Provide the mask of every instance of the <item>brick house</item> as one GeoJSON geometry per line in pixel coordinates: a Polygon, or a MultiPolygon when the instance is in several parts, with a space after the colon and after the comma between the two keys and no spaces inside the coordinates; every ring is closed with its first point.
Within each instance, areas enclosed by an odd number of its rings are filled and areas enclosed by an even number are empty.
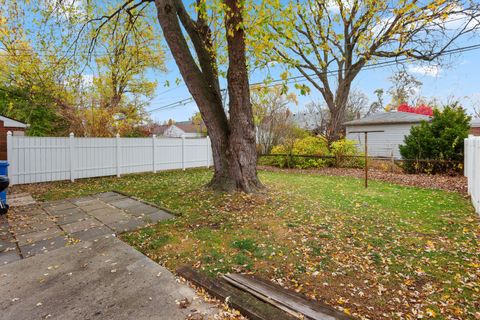
{"type": "Polygon", "coordinates": [[[472,119],[470,125],[471,125],[470,134],[477,136],[480,136],[480,118],[475,118],[477,119],[472,119]]]}
{"type": "Polygon", "coordinates": [[[13,135],[24,135],[28,125],[19,121],[0,115],[0,160],[7,160],[7,131],[11,131],[13,135]]]}

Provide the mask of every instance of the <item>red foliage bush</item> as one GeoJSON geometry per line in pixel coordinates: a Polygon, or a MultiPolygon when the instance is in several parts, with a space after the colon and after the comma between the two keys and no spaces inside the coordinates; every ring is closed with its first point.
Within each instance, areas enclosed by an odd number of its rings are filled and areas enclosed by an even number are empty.
{"type": "Polygon", "coordinates": [[[411,106],[410,107],[407,103],[403,103],[398,106],[397,111],[402,112],[406,112],[420,114],[429,116],[433,116],[433,108],[429,106],[423,104],[415,107],[411,106]]]}

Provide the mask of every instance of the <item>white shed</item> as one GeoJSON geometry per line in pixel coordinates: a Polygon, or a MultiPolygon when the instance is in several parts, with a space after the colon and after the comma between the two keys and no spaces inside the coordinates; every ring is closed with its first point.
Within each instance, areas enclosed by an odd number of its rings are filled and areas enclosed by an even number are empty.
{"type": "Polygon", "coordinates": [[[347,139],[356,141],[359,149],[364,150],[364,133],[351,133],[357,131],[385,131],[383,132],[368,133],[368,155],[375,156],[393,157],[398,159],[402,158],[399,151],[399,145],[404,144],[404,137],[409,134],[411,127],[419,124],[423,121],[431,122],[431,117],[425,115],[403,112],[385,112],[374,114],[364,118],[351,121],[344,123],[346,127],[346,137],[347,139]]]}

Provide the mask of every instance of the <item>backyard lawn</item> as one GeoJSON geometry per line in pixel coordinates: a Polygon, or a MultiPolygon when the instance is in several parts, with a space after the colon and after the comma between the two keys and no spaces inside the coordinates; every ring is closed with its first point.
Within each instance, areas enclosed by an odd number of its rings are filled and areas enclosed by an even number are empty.
{"type": "Polygon", "coordinates": [[[233,271],[258,274],[336,307],[359,318],[380,319],[405,318],[480,319],[480,222],[467,199],[459,193],[417,188],[372,181],[368,190],[363,189],[363,181],[352,177],[333,177],[295,173],[260,171],[260,178],[269,187],[264,194],[256,195],[235,194],[231,195],[207,191],[202,187],[212,175],[208,170],[188,170],[126,176],[122,178],[104,178],[16,187],[30,191],[39,199],[48,200],[72,197],[109,190],[118,190],[138,197],[169,209],[178,215],[177,219],[122,236],[122,238],[150,257],[172,270],[183,264],[189,264],[211,275],[233,271]]]}

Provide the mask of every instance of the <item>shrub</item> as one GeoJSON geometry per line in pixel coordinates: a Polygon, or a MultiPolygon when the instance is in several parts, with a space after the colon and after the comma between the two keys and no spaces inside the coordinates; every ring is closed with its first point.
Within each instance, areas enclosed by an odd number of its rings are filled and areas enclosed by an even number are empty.
{"type": "Polygon", "coordinates": [[[433,173],[431,174],[459,171],[463,157],[464,139],[468,136],[470,117],[466,114],[464,109],[455,104],[455,105],[445,107],[443,111],[438,110],[434,110],[433,118],[431,122],[422,122],[420,125],[412,127],[409,135],[404,138],[404,145],[400,145],[400,152],[404,160],[403,169],[407,172],[411,173],[418,172],[433,173]],[[416,161],[418,160],[428,160],[426,161],[416,161]]]}
{"type": "Polygon", "coordinates": [[[321,137],[308,136],[303,138],[294,140],[293,144],[289,145],[285,144],[273,147],[271,153],[283,155],[284,156],[271,157],[270,164],[278,167],[299,168],[318,168],[327,166],[328,162],[324,159],[301,157],[295,157],[295,155],[302,155],[325,156],[329,155],[328,144],[325,138],[321,137]]]}
{"type": "Polygon", "coordinates": [[[335,156],[335,167],[363,167],[365,163],[364,158],[358,157],[362,155],[357,149],[356,142],[352,140],[343,139],[333,142],[331,145],[331,155],[335,156]]]}
{"type": "Polygon", "coordinates": [[[420,114],[431,116],[433,115],[433,108],[429,106],[423,104],[415,107],[409,105],[405,103],[403,103],[398,106],[397,110],[400,112],[404,112],[420,114]]]}

